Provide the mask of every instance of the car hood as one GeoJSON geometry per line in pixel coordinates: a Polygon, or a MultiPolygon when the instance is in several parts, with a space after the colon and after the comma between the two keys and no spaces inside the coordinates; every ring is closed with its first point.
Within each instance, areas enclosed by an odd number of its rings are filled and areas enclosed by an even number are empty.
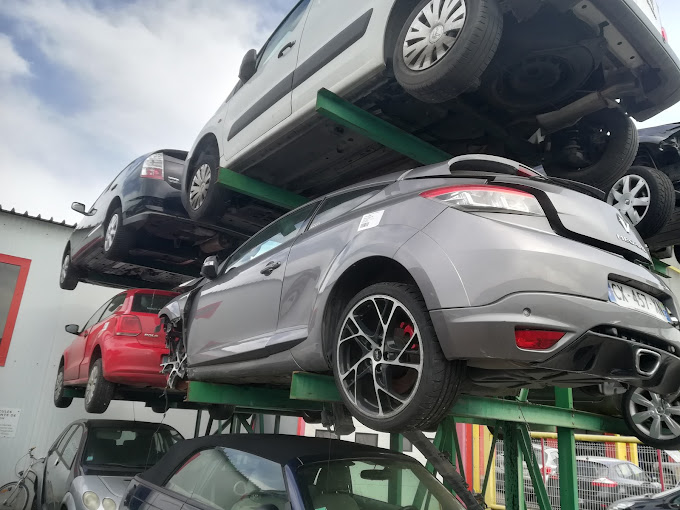
{"type": "Polygon", "coordinates": [[[118,476],[96,475],[83,475],[74,479],[72,483],[73,495],[77,498],[81,498],[84,493],[88,491],[94,492],[100,499],[109,498],[114,500],[118,505],[129,484],[133,477],[132,475],[118,476]]]}
{"type": "Polygon", "coordinates": [[[639,143],[657,144],[663,141],[677,132],[680,131],[680,123],[673,123],[654,127],[639,129],[639,143]]]}

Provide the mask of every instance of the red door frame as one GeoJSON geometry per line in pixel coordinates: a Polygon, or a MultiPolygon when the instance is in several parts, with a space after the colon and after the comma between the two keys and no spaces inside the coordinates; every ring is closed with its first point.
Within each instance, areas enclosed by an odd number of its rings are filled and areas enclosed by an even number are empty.
{"type": "Polygon", "coordinates": [[[0,367],[5,365],[10,344],[25,286],[31,262],[31,260],[2,254],[0,255],[0,263],[14,265],[20,268],[13,296],[10,305],[4,330],[2,333],[0,345],[0,367]]]}

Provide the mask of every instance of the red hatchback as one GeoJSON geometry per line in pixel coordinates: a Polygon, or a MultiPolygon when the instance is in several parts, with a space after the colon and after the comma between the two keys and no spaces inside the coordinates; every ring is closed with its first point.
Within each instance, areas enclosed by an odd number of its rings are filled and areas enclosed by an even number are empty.
{"type": "Polygon", "coordinates": [[[158,311],[178,294],[173,292],[145,289],[132,289],[116,295],[97,310],[82,329],[78,325],[72,324],[65,326],[66,331],[78,336],[64,352],[60,362],[54,390],[54,402],[57,407],[68,407],[73,399],[64,395],[64,386],[85,386],[85,410],[91,413],[103,413],[108,407],[113,396],[116,385],[164,388],[166,384],[166,375],[160,373],[162,357],[168,354],[165,342],[165,334],[159,327],[158,311]]]}

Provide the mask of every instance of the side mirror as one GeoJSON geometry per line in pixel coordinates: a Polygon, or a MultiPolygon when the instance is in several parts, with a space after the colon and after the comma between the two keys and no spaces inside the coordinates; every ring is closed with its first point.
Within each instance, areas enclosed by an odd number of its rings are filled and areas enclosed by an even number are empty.
{"type": "Polygon", "coordinates": [[[80,329],[78,325],[74,324],[70,324],[65,326],[65,331],[72,334],[77,335],[80,333],[80,329]]]}
{"type": "Polygon", "coordinates": [[[71,209],[81,214],[85,215],[86,213],[85,205],[81,203],[77,202],[73,202],[71,206],[71,209]]]}
{"type": "Polygon", "coordinates": [[[239,79],[244,83],[248,81],[255,73],[257,64],[257,53],[255,49],[251,49],[246,52],[243,58],[240,68],[239,73],[239,79]]]}
{"type": "Polygon", "coordinates": [[[201,275],[210,280],[215,279],[217,276],[218,261],[216,256],[208,256],[205,260],[202,266],[201,271],[201,275]]]}

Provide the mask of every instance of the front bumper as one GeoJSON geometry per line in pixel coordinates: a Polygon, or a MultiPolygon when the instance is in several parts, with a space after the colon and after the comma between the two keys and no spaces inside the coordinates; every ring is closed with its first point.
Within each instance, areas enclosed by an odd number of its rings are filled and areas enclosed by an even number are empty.
{"type": "Polygon", "coordinates": [[[518,382],[521,387],[521,380],[551,381],[569,386],[595,384],[604,380],[614,380],[652,389],[661,393],[677,390],[677,383],[680,379],[680,332],[672,326],[644,313],[630,310],[606,301],[564,294],[538,292],[513,294],[486,306],[434,310],[430,312],[443,352],[448,359],[467,359],[469,367],[496,372],[485,381],[493,385],[501,385],[503,380],[518,382]],[[565,335],[555,346],[546,350],[524,350],[517,347],[514,332],[517,327],[524,329],[543,329],[564,331],[565,335]],[[643,375],[635,367],[636,356],[639,348],[659,354],[659,364],[652,374],[643,375]],[[619,336],[615,336],[611,328],[615,328],[619,336]]]}

